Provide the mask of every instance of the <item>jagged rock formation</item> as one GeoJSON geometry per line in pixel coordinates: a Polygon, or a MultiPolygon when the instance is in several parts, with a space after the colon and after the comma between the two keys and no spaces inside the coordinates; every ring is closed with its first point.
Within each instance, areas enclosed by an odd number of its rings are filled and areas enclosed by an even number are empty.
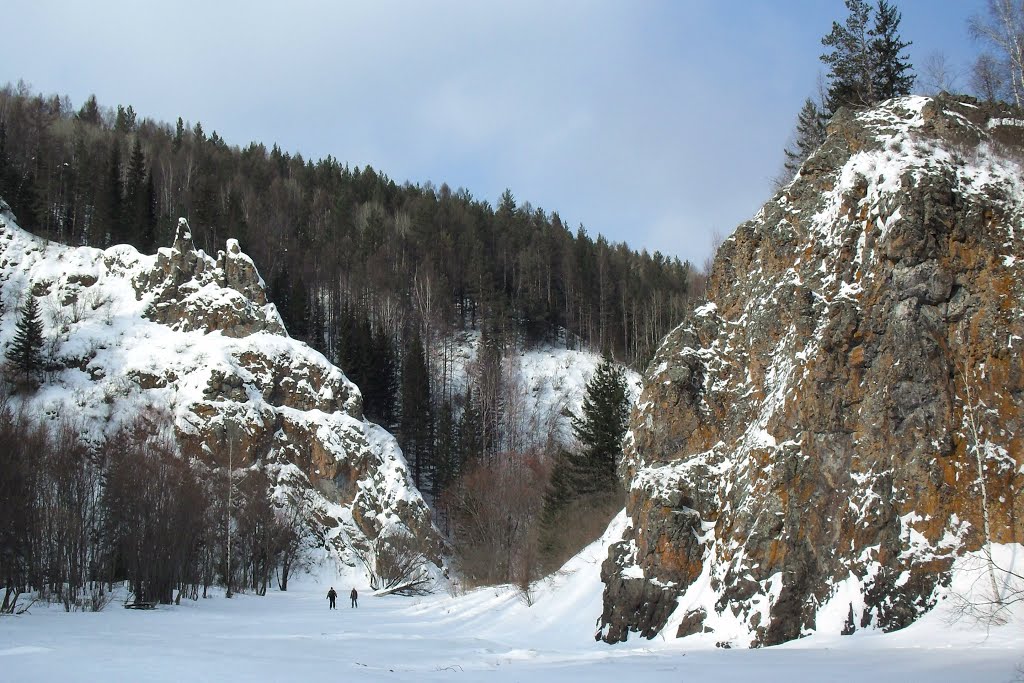
{"type": "Polygon", "coordinates": [[[602,567],[606,586],[599,638],[616,643],[634,632],[644,636],[705,634],[726,646],[782,643],[815,629],[846,633],[866,625],[892,631],[910,623],[940,597],[954,556],[983,546],[987,520],[992,543],[1024,540],[1024,176],[1024,118],[968,99],[946,97],[897,99],[867,112],[840,111],[828,127],[827,141],[803,166],[798,176],[727,240],[716,255],[707,302],[665,339],[645,376],[645,390],[633,415],[621,472],[627,484],[630,524],[602,567]]]}
{"type": "Polygon", "coordinates": [[[305,498],[313,528],[341,562],[360,571],[373,566],[373,542],[382,535],[411,533],[424,553],[441,567],[441,543],[426,505],[412,484],[403,456],[391,434],[363,418],[360,390],[318,352],[288,337],[275,307],[267,302],[263,280],[234,239],[214,258],[195,248],[186,221],[180,221],[173,246],[148,257],[125,245],[108,249],[72,248],[45,242],[18,228],[5,203],[0,210],[0,284],[7,314],[0,325],[0,340],[10,342],[19,298],[28,294],[39,297],[50,342],[48,353],[56,369],[30,402],[39,416],[75,415],[88,438],[98,444],[123,421],[152,410],[169,413],[182,454],[200,460],[213,468],[262,468],[276,485],[278,494],[305,498]]]}

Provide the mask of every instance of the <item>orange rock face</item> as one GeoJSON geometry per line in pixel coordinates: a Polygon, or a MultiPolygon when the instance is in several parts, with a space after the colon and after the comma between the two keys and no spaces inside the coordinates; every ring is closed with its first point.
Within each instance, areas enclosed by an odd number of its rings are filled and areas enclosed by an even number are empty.
{"type": "Polygon", "coordinates": [[[666,338],[645,376],[645,389],[632,419],[621,471],[628,488],[627,510],[633,522],[604,564],[605,606],[599,637],[614,643],[635,632],[649,637],[678,622],[677,636],[721,630],[724,640],[756,645],[783,642],[815,629],[902,628],[935,604],[956,555],[983,546],[986,517],[992,543],[1024,542],[1024,358],[1024,173],[1024,122],[966,99],[903,98],[857,114],[841,110],[831,122],[827,141],[804,165],[798,176],[720,247],[709,284],[709,300],[666,338]],[[834,599],[840,582],[859,595],[850,602],[850,624],[821,623],[821,606],[834,599]]]}

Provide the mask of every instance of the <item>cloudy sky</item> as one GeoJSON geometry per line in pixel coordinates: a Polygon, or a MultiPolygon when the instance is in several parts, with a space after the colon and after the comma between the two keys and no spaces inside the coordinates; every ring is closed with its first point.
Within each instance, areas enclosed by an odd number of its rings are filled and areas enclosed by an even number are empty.
{"type": "MultiPolygon", "coordinates": [[[[24,79],[39,92],[67,94],[77,107],[92,92],[102,105],[131,104],[141,116],[172,122],[179,116],[242,146],[255,139],[315,159],[330,154],[354,166],[370,165],[399,182],[448,184],[495,204],[503,189],[594,234],[701,263],[709,251],[713,230],[727,235],[768,197],[799,107],[818,85],[822,36],[847,15],[841,0],[558,0],[320,1],[93,2],[37,0],[5,4],[0,42],[0,83],[24,79]]],[[[966,17],[983,10],[984,0],[902,0],[902,36],[914,42],[909,54],[919,68],[931,54],[942,53],[961,83],[976,46],[967,38],[966,17]]]]}

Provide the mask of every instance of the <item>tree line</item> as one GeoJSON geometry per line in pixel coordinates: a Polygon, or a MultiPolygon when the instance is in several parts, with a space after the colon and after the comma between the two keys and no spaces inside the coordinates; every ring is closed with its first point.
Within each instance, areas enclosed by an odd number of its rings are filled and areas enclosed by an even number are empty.
{"type": "Polygon", "coordinates": [[[228,145],[216,131],[207,135],[201,123],[187,126],[181,118],[173,125],[139,117],[131,106],[105,109],[92,97],[76,109],[66,96],[42,96],[21,83],[0,88],[0,191],[26,229],[63,243],[101,247],[125,241],[148,253],[169,242],[178,215],[188,217],[199,246],[214,254],[227,237],[237,237],[269,282],[291,333],[336,356],[337,314],[344,305],[359,310],[403,344],[408,320],[474,327],[483,318],[528,342],[560,340],[610,350],[626,362],[642,364],[687,308],[691,265],[658,252],[648,254],[568,226],[560,216],[518,201],[506,190],[496,207],[446,186],[399,184],[370,167],[352,168],[329,155],[314,162],[256,141],[243,148],[228,145]]]}
{"type": "Polygon", "coordinates": [[[296,505],[274,506],[269,495],[270,484],[262,473],[247,470],[236,475],[184,461],[177,453],[168,416],[153,412],[139,415],[98,446],[85,441],[77,428],[68,421],[40,422],[0,392],[0,520],[0,586],[4,590],[0,613],[16,613],[22,594],[62,603],[67,611],[101,609],[109,602],[114,583],[126,583],[131,605],[147,605],[205,597],[213,584],[264,595],[274,578],[285,591],[290,571],[303,564],[307,535],[296,505]],[[231,486],[237,491],[229,508],[227,492],[231,486]]]}

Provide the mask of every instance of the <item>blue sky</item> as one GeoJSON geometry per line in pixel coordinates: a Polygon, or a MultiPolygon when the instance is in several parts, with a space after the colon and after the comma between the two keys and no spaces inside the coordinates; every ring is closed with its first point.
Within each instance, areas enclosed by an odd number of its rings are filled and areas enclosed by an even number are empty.
{"type": "MultiPolygon", "coordinates": [[[[61,2],[38,0],[5,7],[0,82],[26,80],[39,92],[68,94],[77,107],[91,92],[105,105],[131,104],[140,115],[173,122],[179,115],[241,146],[255,139],[315,159],[329,154],[356,167],[369,164],[399,182],[448,184],[494,204],[507,186],[519,201],[560,213],[564,221],[637,248],[655,249],[700,264],[709,253],[713,230],[726,236],[768,197],[799,107],[818,87],[822,35],[846,16],[842,0],[640,0],[452,1],[282,2],[61,2]]],[[[984,11],[984,0],[902,0],[902,36],[915,42],[908,53],[919,68],[930,54],[942,52],[963,84],[976,47],[967,36],[966,17],[984,11]]]]}

